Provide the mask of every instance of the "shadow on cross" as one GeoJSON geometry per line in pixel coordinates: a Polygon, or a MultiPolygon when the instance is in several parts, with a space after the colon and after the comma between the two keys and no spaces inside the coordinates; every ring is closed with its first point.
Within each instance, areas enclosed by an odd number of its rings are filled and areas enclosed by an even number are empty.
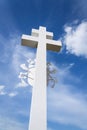
{"type": "MultiPolygon", "coordinates": [[[[35,72],[35,66],[36,60],[34,59],[35,60],[30,59],[26,61],[28,62],[25,64],[21,64],[20,66],[23,71],[24,72],[20,72],[19,77],[21,81],[21,83],[23,83],[27,84],[27,83],[32,86],[34,86],[35,72]]],[[[55,77],[54,76],[54,75],[57,71],[53,65],[49,62],[47,64],[47,86],[49,86],[53,88],[55,85],[57,81],[55,77]]]]}

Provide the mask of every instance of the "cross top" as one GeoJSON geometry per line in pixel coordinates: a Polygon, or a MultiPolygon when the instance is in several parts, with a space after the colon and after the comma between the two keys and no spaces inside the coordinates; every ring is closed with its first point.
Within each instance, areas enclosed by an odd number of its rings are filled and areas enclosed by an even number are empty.
{"type": "Polygon", "coordinates": [[[40,37],[39,36],[40,31],[39,33],[40,29],[42,32],[42,29],[45,33],[46,32],[46,39],[53,39],[53,33],[51,32],[46,31],[46,29],[46,28],[41,26],[40,25],[39,30],[35,29],[32,29],[32,34],[31,35],[36,37],[40,37]]]}
{"type": "Polygon", "coordinates": [[[22,38],[22,45],[32,47],[37,48],[38,44],[38,41],[41,45],[42,44],[42,40],[44,40],[45,41],[47,50],[58,51],[60,51],[61,47],[61,43],[62,42],[53,40],[53,33],[51,32],[46,31],[46,28],[41,26],[40,25],[39,30],[35,29],[32,29],[31,36],[29,35],[24,35],[23,33],[22,38]]]}

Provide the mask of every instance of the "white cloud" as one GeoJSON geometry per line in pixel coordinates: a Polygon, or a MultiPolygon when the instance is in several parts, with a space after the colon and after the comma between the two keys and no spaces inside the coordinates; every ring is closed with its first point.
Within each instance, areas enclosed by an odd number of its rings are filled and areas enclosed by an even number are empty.
{"type": "Polygon", "coordinates": [[[4,90],[5,86],[4,85],[0,85],[0,95],[5,95],[6,93],[4,90]]]}
{"type": "Polygon", "coordinates": [[[6,92],[2,91],[0,91],[0,95],[6,95],[6,92]]]}
{"type": "Polygon", "coordinates": [[[4,85],[0,85],[0,90],[4,89],[6,87],[4,85]]]}
{"type": "Polygon", "coordinates": [[[54,89],[48,89],[48,120],[50,121],[57,122],[63,124],[73,125],[79,127],[83,129],[87,129],[87,98],[85,94],[83,93],[79,93],[75,88],[77,87],[73,85],[72,82],[76,80],[77,81],[79,80],[75,78],[77,77],[72,76],[70,72],[70,67],[66,67],[65,69],[63,68],[59,68],[58,71],[58,75],[57,75],[59,79],[57,84],[54,89]],[[66,81],[67,77],[72,78],[72,80],[71,84],[67,84],[66,81]]]}
{"type": "Polygon", "coordinates": [[[24,80],[20,80],[22,81],[20,82],[16,85],[16,88],[20,87],[21,88],[27,87],[28,85],[24,80]]]}
{"type": "Polygon", "coordinates": [[[66,46],[66,49],[69,53],[74,54],[77,56],[83,56],[87,58],[87,22],[83,22],[78,25],[76,26],[65,26],[65,31],[66,33],[64,38],[64,42],[66,46]]]}
{"type": "Polygon", "coordinates": [[[15,92],[12,92],[8,94],[10,97],[14,97],[19,93],[15,92]]]}

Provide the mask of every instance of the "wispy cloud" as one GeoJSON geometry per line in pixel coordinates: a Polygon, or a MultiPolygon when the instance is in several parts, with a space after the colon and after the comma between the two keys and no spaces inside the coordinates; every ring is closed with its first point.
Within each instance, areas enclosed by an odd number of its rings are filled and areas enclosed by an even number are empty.
{"type": "Polygon", "coordinates": [[[8,91],[5,90],[6,86],[2,85],[0,85],[0,95],[4,95],[5,96],[6,95],[10,97],[14,97],[19,93],[15,91],[12,92],[10,92],[7,90],[8,91]]]}
{"type": "Polygon", "coordinates": [[[6,87],[4,85],[0,85],[0,90],[4,89],[6,87]]]}
{"type": "MultiPolygon", "coordinates": [[[[18,84],[18,76],[21,70],[20,68],[20,64],[26,61],[26,59],[30,58],[34,58],[35,56],[35,52],[31,50],[31,49],[27,47],[21,46],[21,38],[20,34],[12,34],[7,38],[6,38],[2,35],[0,35],[1,50],[0,53],[0,61],[2,66],[1,67],[0,74],[0,78],[3,83],[5,80],[5,85],[7,82],[8,86],[7,84],[7,88],[9,86],[9,89],[11,85],[12,86],[16,86],[17,83],[19,87],[20,86],[22,85],[23,87],[25,86],[23,82],[23,84],[18,84]],[[12,80],[13,80],[13,82],[9,82],[12,80]],[[9,71],[9,72],[7,71],[8,69],[9,71]],[[9,83],[10,83],[11,83],[10,86],[9,83]],[[3,54],[2,52],[3,49],[3,54]]],[[[11,87],[11,92],[12,90],[12,88],[14,87],[11,87]]],[[[1,93],[4,94],[6,93],[1,93]]]]}
{"type": "Polygon", "coordinates": [[[85,21],[84,21],[78,25],[66,26],[65,25],[65,29],[64,27],[66,33],[64,39],[64,44],[65,42],[67,52],[68,52],[77,56],[83,56],[87,58],[87,22],[85,21]]]}
{"type": "Polygon", "coordinates": [[[22,130],[27,129],[26,125],[24,123],[17,121],[19,120],[14,120],[14,119],[2,116],[0,116],[0,129],[3,130],[22,130]]]}
{"type": "Polygon", "coordinates": [[[4,85],[0,85],[0,95],[5,95],[6,93],[4,89],[6,87],[4,85]]]}
{"type": "Polygon", "coordinates": [[[12,60],[12,65],[13,65],[15,70],[18,71],[19,71],[20,65],[23,61],[23,60],[27,60],[26,59],[35,57],[35,56],[34,52],[33,52],[29,50],[29,53],[25,48],[21,47],[21,43],[17,45],[14,47],[14,50],[12,60]]]}
{"type": "Polygon", "coordinates": [[[78,87],[74,85],[73,86],[72,82],[79,79],[75,79],[77,78],[73,76],[72,75],[70,72],[70,68],[68,67],[69,68],[65,67],[68,68],[64,70],[64,68],[59,69],[59,71],[57,72],[59,72],[58,76],[59,80],[57,81],[59,81],[55,88],[53,89],[48,89],[48,117],[49,121],[57,122],[62,124],[66,124],[73,125],[79,127],[83,129],[87,129],[87,100],[86,102],[87,98],[86,95],[83,93],[79,93],[76,88],[78,87]],[[71,84],[67,83],[66,81],[68,77],[72,77],[73,80],[72,80],[71,84]],[[65,79],[65,83],[64,81],[65,79]]]}
{"type": "Polygon", "coordinates": [[[5,62],[5,63],[9,61],[12,66],[14,66],[14,69],[17,70],[19,69],[17,68],[20,68],[21,61],[22,63],[24,59],[32,58],[35,57],[35,53],[30,50],[31,49],[27,50],[26,47],[21,46],[21,35],[19,34],[12,34],[8,37],[10,38],[5,38],[4,36],[0,35],[0,38],[1,48],[3,51],[3,56],[1,51],[0,57],[1,55],[0,60],[1,62],[5,62]]]}
{"type": "Polygon", "coordinates": [[[23,80],[21,80],[16,86],[16,88],[20,87],[21,88],[27,87],[29,85],[23,80]]]}
{"type": "Polygon", "coordinates": [[[14,97],[19,93],[17,92],[12,92],[8,94],[8,96],[13,97],[14,97]]]}

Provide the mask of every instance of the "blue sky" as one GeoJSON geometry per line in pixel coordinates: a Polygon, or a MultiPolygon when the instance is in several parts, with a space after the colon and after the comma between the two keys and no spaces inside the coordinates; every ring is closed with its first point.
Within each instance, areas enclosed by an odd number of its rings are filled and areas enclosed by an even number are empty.
{"type": "Polygon", "coordinates": [[[29,85],[21,83],[18,77],[19,73],[22,71],[20,67],[21,63],[27,63],[26,60],[35,58],[36,50],[28,47],[21,46],[21,34],[31,34],[31,29],[34,28],[38,29],[40,25],[41,26],[46,26],[47,30],[53,32],[55,40],[61,40],[63,45],[60,53],[57,53],[49,51],[47,53],[47,60],[53,64],[56,68],[58,70],[55,76],[58,80],[58,81],[53,89],[49,87],[47,89],[48,121],[48,130],[87,130],[87,70],[86,72],[87,66],[87,0],[0,0],[0,130],[21,130],[28,129],[28,125],[30,112],[30,107],[32,91],[32,87],[29,85]]]}

